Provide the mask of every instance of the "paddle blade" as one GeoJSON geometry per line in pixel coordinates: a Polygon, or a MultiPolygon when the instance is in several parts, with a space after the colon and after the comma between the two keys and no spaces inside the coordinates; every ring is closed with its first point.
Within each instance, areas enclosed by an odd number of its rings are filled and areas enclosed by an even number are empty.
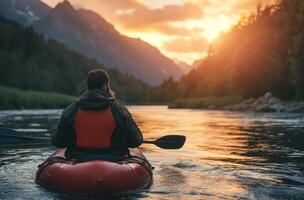
{"type": "Polygon", "coordinates": [[[51,144],[50,139],[45,137],[37,137],[27,136],[13,129],[5,128],[1,128],[0,126],[0,149],[1,147],[18,146],[23,146],[34,145],[51,144]]]}
{"type": "Polygon", "coordinates": [[[164,136],[152,142],[152,143],[161,148],[166,149],[180,149],[184,144],[186,140],[186,137],[182,135],[166,135],[168,136],[164,136]]]}

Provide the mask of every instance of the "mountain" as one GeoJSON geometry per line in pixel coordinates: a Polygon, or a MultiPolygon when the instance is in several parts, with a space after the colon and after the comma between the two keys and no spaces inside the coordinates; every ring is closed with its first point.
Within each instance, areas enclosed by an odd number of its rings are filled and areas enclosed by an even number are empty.
{"type": "Polygon", "coordinates": [[[39,0],[1,0],[0,3],[0,14],[4,17],[6,18],[14,21],[25,26],[31,25],[44,17],[51,12],[52,8],[51,8],[39,0]]]}
{"type": "Polygon", "coordinates": [[[173,59],[174,63],[180,67],[184,72],[185,73],[187,73],[190,69],[191,67],[192,66],[184,62],[177,59],[173,59]]]}
{"type": "MultiPolygon", "coordinates": [[[[66,48],[61,44],[53,40],[44,40],[43,36],[39,35],[33,31],[32,27],[23,27],[14,22],[0,17],[0,86],[12,87],[24,90],[44,91],[61,93],[76,96],[86,88],[85,83],[86,75],[88,71],[99,66],[99,68],[104,68],[95,61],[87,58],[66,48]]],[[[117,98],[126,102],[134,103],[145,102],[149,101],[149,95],[150,87],[145,83],[130,76],[121,73],[113,69],[106,69],[109,73],[111,80],[111,86],[114,90],[117,98]]],[[[26,104],[29,102],[23,102],[26,104]]]]}
{"type": "Polygon", "coordinates": [[[153,85],[161,83],[166,78],[170,76],[177,78],[182,74],[182,70],[172,61],[160,53],[158,49],[139,39],[130,38],[120,34],[114,27],[99,15],[89,10],[80,9],[78,10],[74,9],[68,1],[63,2],[58,4],[49,15],[34,25],[35,29],[50,38],[52,38],[62,43],[67,47],[90,58],[96,59],[100,63],[102,63],[106,66],[134,76],[153,85]]]}
{"type": "Polygon", "coordinates": [[[195,68],[198,67],[202,65],[203,65],[203,64],[205,60],[206,59],[198,59],[194,61],[192,65],[194,69],[195,68]]]}
{"type": "Polygon", "coordinates": [[[99,15],[90,10],[78,9],[74,9],[72,5],[66,0],[59,4],[53,9],[47,6],[39,0],[5,0],[0,3],[1,7],[0,14],[7,18],[26,26],[31,24],[37,32],[41,33],[47,38],[54,39],[63,44],[68,48],[81,54],[89,58],[94,59],[105,66],[136,77],[152,85],[157,85],[170,76],[176,79],[182,75],[183,71],[171,60],[165,56],[156,48],[145,42],[140,39],[131,38],[120,34],[112,25],[99,15]]]}
{"type": "Polygon", "coordinates": [[[183,70],[184,74],[186,74],[192,70],[193,69],[197,67],[202,63],[203,63],[203,59],[201,60],[195,60],[192,65],[189,65],[189,64],[179,60],[175,59],[174,60],[175,64],[177,64],[177,66],[183,70]]]}

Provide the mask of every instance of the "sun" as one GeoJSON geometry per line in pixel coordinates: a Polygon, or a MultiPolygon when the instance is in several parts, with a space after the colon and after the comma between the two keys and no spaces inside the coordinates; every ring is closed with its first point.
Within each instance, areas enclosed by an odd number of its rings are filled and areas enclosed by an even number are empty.
{"type": "Polygon", "coordinates": [[[211,42],[213,41],[219,36],[220,32],[219,30],[213,28],[209,28],[211,29],[206,30],[203,32],[203,36],[209,41],[207,42],[211,42]]]}
{"type": "Polygon", "coordinates": [[[203,34],[204,37],[210,42],[214,41],[215,39],[219,37],[219,36],[222,32],[226,32],[232,27],[233,23],[233,21],[224,15],[219,15],[218,17],[214,18],[210,18],[204,19],[202,23],[203,23],[204,30],[202,34],[203,34]]]}

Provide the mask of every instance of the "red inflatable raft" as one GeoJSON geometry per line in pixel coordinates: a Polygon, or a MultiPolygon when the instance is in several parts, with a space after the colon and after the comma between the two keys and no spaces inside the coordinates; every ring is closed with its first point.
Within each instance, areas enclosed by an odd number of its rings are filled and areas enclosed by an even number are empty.
{"type": "Polygon", "coordinates": [[[138,149],[130,149],[131,156],[120,162],[113,162],[97,160],[79,163],[66,160],[64,156],[65,149],[58,150],[43,163],[40,165],[36,175],[36,183],[48,189],[60,192],[69,193],[78,193],[90,195],[110,195],[147,187],[152,184],[152,168],[146,159],[138,149]]]}

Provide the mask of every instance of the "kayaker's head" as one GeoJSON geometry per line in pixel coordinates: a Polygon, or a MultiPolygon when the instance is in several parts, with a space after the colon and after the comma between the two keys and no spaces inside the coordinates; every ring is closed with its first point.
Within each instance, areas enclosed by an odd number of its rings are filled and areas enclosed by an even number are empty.
{"type": "Polygon", "coordinates": [[[109,76],[107,72],[101,69],[94,69],[90,71],[89,72],[87,76],[87,84],[88,90],[92,90],[97,89],[106,91],[110,96],[114,97],[114,93],[110,87],[110,81],[109,76]]]}

